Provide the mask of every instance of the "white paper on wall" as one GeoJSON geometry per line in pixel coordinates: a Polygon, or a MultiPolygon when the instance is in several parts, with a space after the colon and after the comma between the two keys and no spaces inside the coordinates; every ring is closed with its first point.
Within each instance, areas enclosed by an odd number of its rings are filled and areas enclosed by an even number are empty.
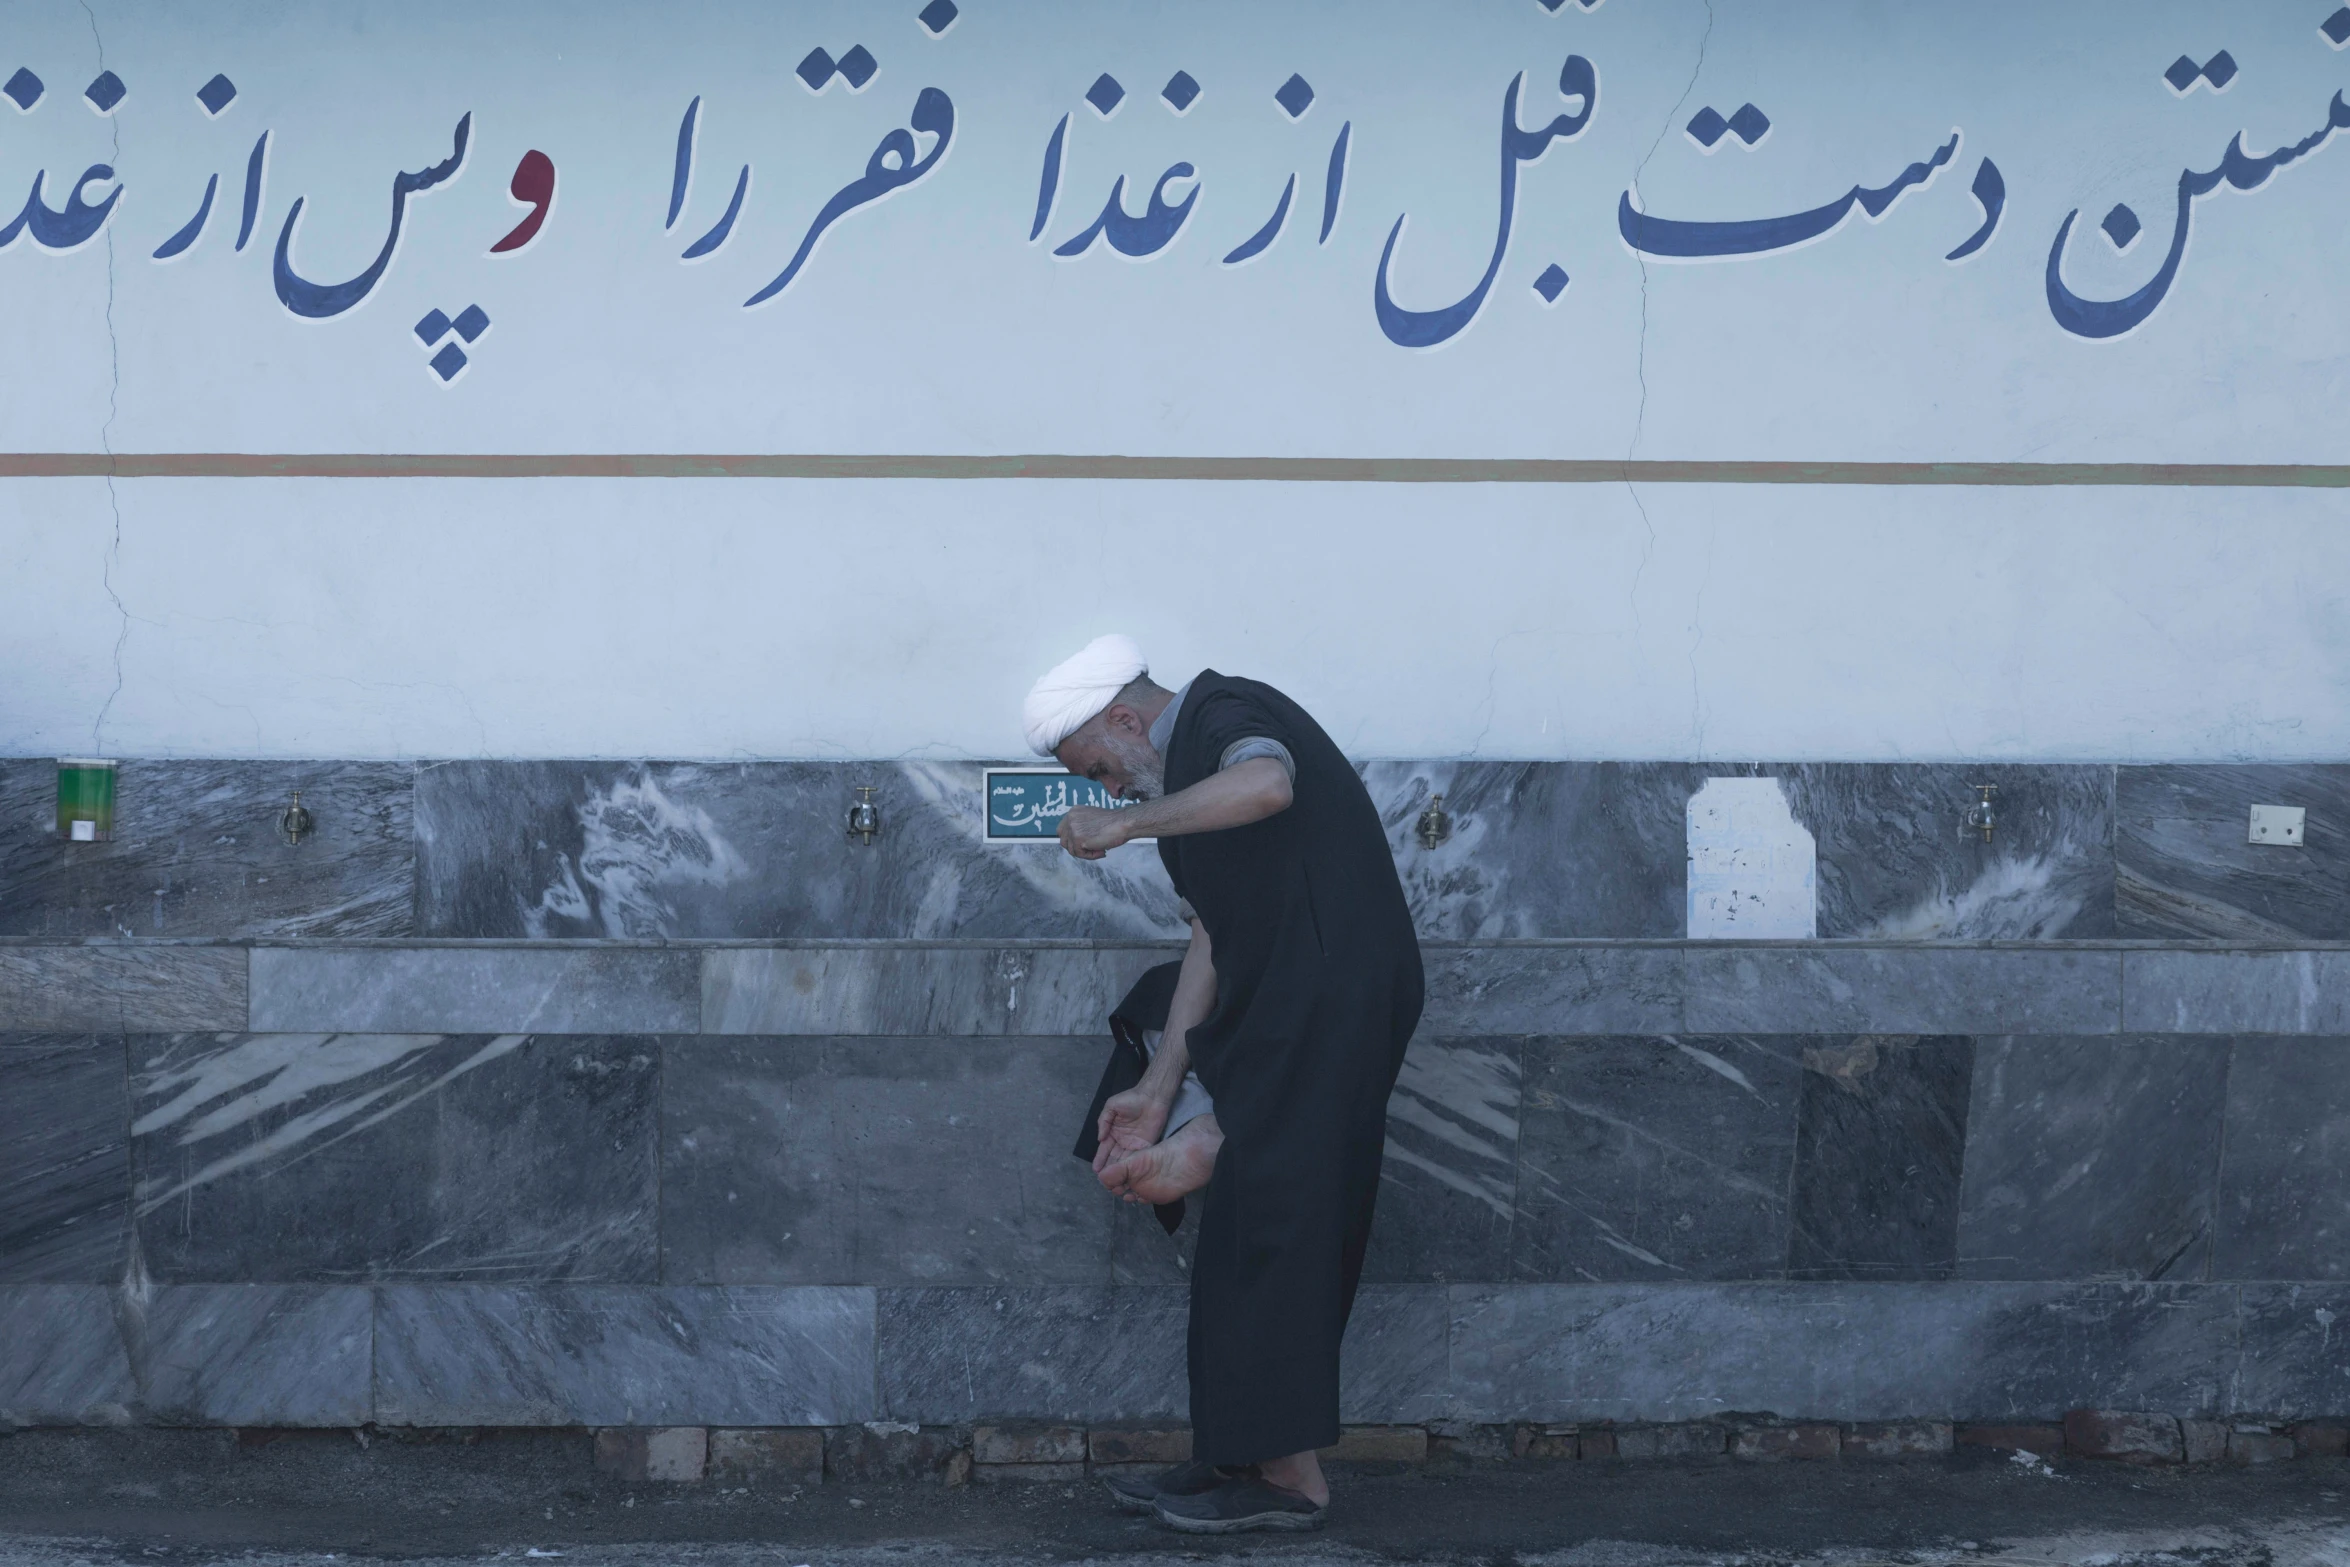
{"type": "Polygon", "coordinates": [[[1690,938],[1813,939],[1817,923],[1816,850],[1814,837],[1795,820],[1780,783],[1774,778],[1710,778],[1687,805],[1687,933],[1690,938]]]}

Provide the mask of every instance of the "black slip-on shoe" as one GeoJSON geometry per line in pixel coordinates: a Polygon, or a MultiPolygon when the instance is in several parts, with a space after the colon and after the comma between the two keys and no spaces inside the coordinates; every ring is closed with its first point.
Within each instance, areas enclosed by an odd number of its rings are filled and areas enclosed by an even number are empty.
{"type": "Polygon", "coordinates": [[[1198,1461],[1187,1462],[1150,1474],[1119,1474],[1106,1477],[1104,1483],[1118,1506],[1124,1510],[1137,1513],[1151,1513],[1161,1499],[1168,1496],[1187,1497],[1206,1493],[1225,1483],[1229,1476],[1216,1466],[1198,1461]]]}
{"type": "Polygon", "coordinates": [[[1312,1531],[1322,1528],[1328,1507],[1316,1504],[1302,1494],[1268,1482],[1259,1475],[1251,1474],[1225,1480],[1213,1489],[1193,1496],[1161,1496],[1154,1510],[1161,1523],[1180,1532],[1199,1534],[1228,1534],[1263,1531],[1312,1531]]]}

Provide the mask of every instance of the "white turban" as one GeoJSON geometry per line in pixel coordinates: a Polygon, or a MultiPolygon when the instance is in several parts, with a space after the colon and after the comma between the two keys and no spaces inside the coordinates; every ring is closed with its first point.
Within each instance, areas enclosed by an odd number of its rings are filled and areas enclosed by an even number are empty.
{"type": "Polygon", "coordinates": [[[1111,634],[1097,638],[1073,656],[1053,668],[1037,681],[1024,702],[1023,721],[1028,744],[1040,755],[1051,755],[1071,734],[1107,708],[1125,685],[1147,673],[1148,665],[1135,641],[1125,635],[1111,634]]]}

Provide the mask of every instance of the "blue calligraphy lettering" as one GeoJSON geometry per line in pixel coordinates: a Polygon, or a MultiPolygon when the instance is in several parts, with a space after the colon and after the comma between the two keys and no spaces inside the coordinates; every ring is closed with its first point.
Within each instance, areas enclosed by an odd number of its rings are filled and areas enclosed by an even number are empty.
{"type": "Polygon", "coordinates": [[[189,249],[200,235],[209,216],[218,186],[218,173],[210,176],[197,213],[152,253],[152,259],[159,261],[172,259],[189,249]]]}
{"type": "Polygon", "coordinates": [[[695,132],[701,99],[698,94],[690,103],[681,120],[676,143],[673,171],[672,190],[664,230],[673,228],[682,210],[689,187],[695,148],[695,132]]]}
{"type": "Polygon", "coordinates": [[[44,173],[36,172],[25,207],[0,232],[0,250],[12,244],[20,233],[28,232],[41,248],[63,251],[79,247],[102,228],[123,192],[119,182],[102,203],[92,206],[83,201],[82,191],[95,182],[114,179],[112,166],[100,164],[89,166],[71,186],[64,209],[49,210],[42,201],[44,173]]]}
{"type": "Polygon", "coordinates": [[[1325,181],[1324,206],[1318,243],[1325,243],[1330,235],[1338,215],[1343,188],[1352,121],[1344,122],[1334,142],[1328,162],[1325,181]]]}
{"type": "Polygon", "coordinates": [[[1070,117],[1065,112],[1050,137],[1045,153],[1036,208],[1028,239],[1033,242],[1043,233],[1053,208],[1061,170],[1065,139],[1070,117]]]}
{"type": "Polygon", "coordinates": [[[421,171],[397,173],[394,180],[390,226],[384,243],[375,260],[358,275],[337,284],[316,284],[297,276],[290,262],[290,244],[305,200],[298,196],[290,209],[275,249],[273,275],[277,297],[295,315],[311,319],[330,318],[361,303],[386,272],[398,246],[408,197],[426,192],[453,178],[462,168],[470,133],[470,112],[461,118],[454,132],[452,153],[444,160],[421,171]]]}
{"type": "Polygon", "coordinates": [[[818,213],[789,263],[774,280],[745,302],[746,308],[757,305],[783,291],[801,270],[827,229],[838,219],[858,207],[883,198],[923,178],[943,158],[951,144],[955,121],[954,106],[946,93],[932,86],[921,89],[909,119],[910,128],[888,131],[869,158],[863,176],[840,189],[818,213]],[[928,154],[917,159],[916,134],[929,134],[937,138],[928,154]]]}
{"type": "Polygon", "coordinates": [[[1956,263],[1979,251],[1992,237],[2000,222],[2006,197],[2004,180],[1994,163],[1986,157],[1981,162],[1972,185],[1972,192],[1984,210],[1983,221],[1976,231],[1944,258],[1956,263]]]}
{"type": "Polygon", "coordinates": [[[1637,211],[1627,190],[1619,200],[1619,230],[1627,246],[1638,252],[1663,258],[1707,259],[1768,253],[1822,238],[1843,223],[1855,207],[1877,220],[1910,188],[1922,186],[1956,154],[1961,138],[1956,130],[1930,160],[1910,164],[1892,183],[1871,190],[1857,186],[1830,203],[1794,214],[1745,221],[1695,222],[1659,218],[1637,211]]]}
{"type": "Polygon", "coordinates": [[[715,252],[727,239],[743,205],[751,173],[751,166],[746,163],[742,168],[728,204],[717,223],[683,252],[681,259],[696,260],[715,252]]]}
{"type": "Polygon", "coordinates": [[[1223,258],[1224,265],[1235,265],[1253,258],[1269,248],[1281,231],[1288,214],[1298,178],[1292,172],[1286,184],[1273,214],[1259,230],[1223,258]]]}
{"type": "Polygon", "coordinates": [[[2079,209],[2066,214],[2052,247],[2046,269],[2046,291],[2051,311],[2061,328],[2076,335],[2096,339],[2117,337],[2135,328],[2153,313],[2175,280],[2186,249],[2194,202],[2225,183],[2242,192],[2257,189],[2277,170],[2317,149],[2338,130],[2350,128],[2350,108],[2338,90],[2331,99],[2325,124],[2300,141],[2256,159],[2244,153],[2241,131],[2232,139],[2219,164],[2209,171],[2183,170],[2178,180],[2173,238],[2160,269],[2147,284],[2127,296],[2112,300],[2092,300],[2076,295],[2062,282],[2061,261],[2079,209]]]}
{"type": "Polygon", "coordinates": [[[241,253],[252,234],[260,206],[269,133],[265,130],[257,140],[248,160],[242,203],[242,212],[238,236],[234,248],[241,253]]]}
{"type": "Polygon", "coordinates": [[[1577,113],[1556,115],[1547,125],[1530,131],[1518,125],[1517,108],[1523,73],[1513,78],[1505,92],[1502,116],[1500,194],[1496,239],[1487,270],[1471,292],[1449,307],[1426,311],[1407,310],[1394,303],[1388,287],[1389,266],[1406,217],[1400,215],[1388,237],[1376,272],[1374,302],[1379,325],[1391,341],[1404,347],[1430,347],[1443,343],[1464,329],[1479,311],[1501,267],[1509,242],[1514,216],[1518,166],[1541,158],[1555,139],[1574,137],[1586,127],[1597,107],[1596,71],[1585,57],[1570,55],[1561,69],[1559,95],[1583,100],[1577,113]]]}
{"type": "Polygon", "coordinates": [[[1164,198],[1168,185],[1176,180],[1194,178],[1195,170],[1189,162],[1176,162],[1161,174],[1154,185],[1144,215],[1128,214],[1121,205],[1125,181],[1123,174],[1114,183],[1103,210],[1091,226],[1054,249],[1055,256],[1074,257],[1083,254],[1098,236],[1106,240],[1113,250],[1132,259],[1146,257],[1164,249],[1177,236],[1192,210],[1202,187],[1196,182],[1181,203],[1170,206],[1164,198]]]}

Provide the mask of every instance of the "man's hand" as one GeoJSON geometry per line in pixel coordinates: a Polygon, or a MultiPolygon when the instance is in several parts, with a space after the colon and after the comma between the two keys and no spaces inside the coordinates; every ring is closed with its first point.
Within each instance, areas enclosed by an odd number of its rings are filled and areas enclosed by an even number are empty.
{"type": "Polygon", "coordinates": [[[1155,1093],[1147,1083],[1113,1096],[1106,1101],[1097,1126],[1099,1146],[1092,1166],[1097,1174],[1133,1155],[1158,1143],[1172,1107],[1172,1099],[1155,1093]]]}
{"type": "Polygon", "coordinates": [[[1058,831],[1059,841],[1068,853],[1083,860],[1100,860],[1111,850],[1129,841],[1121,818],[1125,812],[1093,807],[1072,807],[1062,819],[1058,831]]]}

